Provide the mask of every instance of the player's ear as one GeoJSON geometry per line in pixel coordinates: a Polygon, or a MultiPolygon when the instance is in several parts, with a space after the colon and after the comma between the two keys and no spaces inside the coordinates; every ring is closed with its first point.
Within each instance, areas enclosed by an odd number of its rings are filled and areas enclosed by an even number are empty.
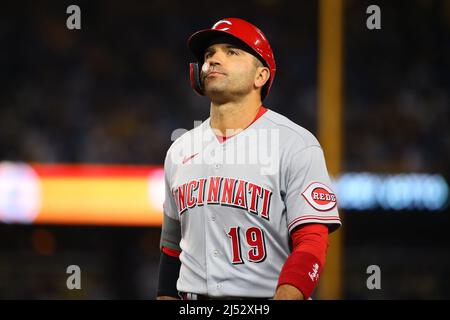
{"type": "Polygon", "coordinates": [[[262,66],[260,66],[256,68],[255,80],[254,84],[256,88],[262,88],[270,78],[270,72],[269,68],[262,66]]]}

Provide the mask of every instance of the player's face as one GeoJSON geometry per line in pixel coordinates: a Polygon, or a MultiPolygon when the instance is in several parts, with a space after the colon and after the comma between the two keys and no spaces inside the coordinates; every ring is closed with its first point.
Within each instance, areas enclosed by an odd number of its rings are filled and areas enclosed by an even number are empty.
{"type": "Polygon", "coordinates": [[[257,74],[258,65],[257,60],[254,56],[234,45],[223,43],[210,45],[205,52],[204,59],[204,64],[202,70],[202,77],[204,84],[206,95],[211,97],[216,96],[227,96],[227,97],[247,95],[251,90],[255,90],[255,81],[257,74]]]}

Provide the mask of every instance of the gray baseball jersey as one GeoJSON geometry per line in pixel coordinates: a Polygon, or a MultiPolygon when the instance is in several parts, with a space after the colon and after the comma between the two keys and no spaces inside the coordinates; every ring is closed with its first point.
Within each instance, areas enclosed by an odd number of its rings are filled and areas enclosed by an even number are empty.
{"type": "Polygon", "coordinates": [[[322,150],[317,140],[310,132],[274,111],[269,110],[244,130],[221,143],[210,126],[210,119],[177,139],[168,150],[164,165],[166,189],[164,207],[164,218],[161,245],[173,249],[180,250],[181,267],[176,290],[218,297],[270,297],[274,295],[280,271],[290,252],[289,234],[296,226],[307,223],[320,223],[328,225],[331,233],[340,225],[335,195],[332,190],[322,150]]]}

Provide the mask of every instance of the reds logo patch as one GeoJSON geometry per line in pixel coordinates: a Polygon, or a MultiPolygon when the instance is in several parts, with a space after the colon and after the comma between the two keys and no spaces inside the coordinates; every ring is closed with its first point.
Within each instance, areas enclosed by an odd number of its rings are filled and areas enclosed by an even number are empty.
{"type": "Polygon", "coordinates": [[[316,182],[313,182],[308,186],[302,194],[303,196],[312,207],[320,211],[326,211],[330,210],[335,207],[337,202],[336,197],[332,190],[324,184],[316,182]]]}

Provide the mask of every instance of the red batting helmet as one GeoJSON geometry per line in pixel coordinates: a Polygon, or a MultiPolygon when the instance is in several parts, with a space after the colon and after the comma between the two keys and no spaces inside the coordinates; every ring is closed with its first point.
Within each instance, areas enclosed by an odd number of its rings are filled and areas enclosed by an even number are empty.
{"type": "Polygon", "coordinates": [[[210,29],[205,29],[197,32],[190,36],[188,40],[188,46],[198,61],[190,64],[190,80],[192,88],[199,94],[204,96],[204,89],[200,77],[200,65],[203,64],[203,59],[204,52],[213,40],[221,36],[230,36],[234,39],[247,46],[250,50],[264,65],[270,69],[270,77],[268,81],[261,90],[261,98],[264,99],[269,92],[275,76],[276,70],[276,64],[270,44],[264,34],[254,25],[244,20],[237,18],[228,18],[217,21],[210,29]]]}

